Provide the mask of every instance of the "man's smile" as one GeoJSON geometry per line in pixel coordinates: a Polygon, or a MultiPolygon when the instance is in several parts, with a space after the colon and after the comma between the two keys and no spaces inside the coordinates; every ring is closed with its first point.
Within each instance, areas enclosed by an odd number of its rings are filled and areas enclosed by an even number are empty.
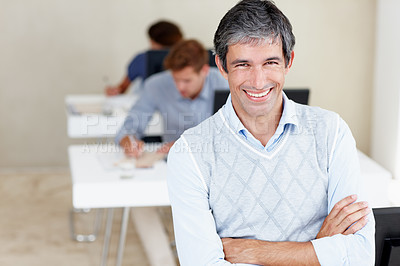
{"type": "Polygon", "coordinates": [[[265,96],[270,92],[271,88],[267,90],[266,90],[263,92],[259,92],[257,93],[251,92],[244,90],[249,96],[257,98],[260,98],[265,96]]]}

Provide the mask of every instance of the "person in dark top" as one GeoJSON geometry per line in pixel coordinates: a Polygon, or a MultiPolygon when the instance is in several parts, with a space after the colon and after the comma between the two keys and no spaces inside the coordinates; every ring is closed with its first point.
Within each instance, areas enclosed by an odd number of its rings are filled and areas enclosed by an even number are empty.
{"type": "MultiPolygon", "coordinates": [[[[150,26],[148,30],[148,34],[150,41],[150,50],[155,50],[168,49],[183,38],[183,34],[178,26],[171,22],[162,20],[155,23],[150,26]]],[[[146,57],[146,51],[141,53],[137,54],[129,64],[127,70],[127,74],[119,84],[114,86],[110,86],[106,87],[105,91],[106,95],[111,96],[121,94],[127,90],[129,86],[135,79],[140,78],[144,80],[146,76],[146,68],[147,64],[146,57]]]]}

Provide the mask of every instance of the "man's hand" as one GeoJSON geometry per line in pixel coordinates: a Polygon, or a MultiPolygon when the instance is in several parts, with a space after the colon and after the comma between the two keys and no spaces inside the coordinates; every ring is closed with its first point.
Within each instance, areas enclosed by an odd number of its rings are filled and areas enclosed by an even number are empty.
{"type": "Polygon", "coordinates": [[[143,141],[140,141],[135,138],[131,136],[125,136],[120,142],[120,146],[123,147],[125,155],[128,157],[132,157],[137,158],[143,153],[144,143],[143,141]]]}
{"type": "Polygon", "coordinates": [[[157,150],[157,153],[167,154],[175,142],[173,141],[171,142],[165,143],[162,147],[157,150]]]}
{"type": "Polygon", "coordinates": [[[260,251],[258,250],[262,247],[258,240],[250,239],[241,239],[225,238],[221,238],[222,242],[225,256],[225,260],[226,260],[232,263],[242,263],[257,264],[256,260],[257,256],[260,251]]]}
{"type": "Polygon", "coordinates": [[[352,195],[347,197],[336,203],[329,214],[325,219],[321,228],[316,238],[319,238],[331,236],[338,234],[345,234],[343,235],[353,234],[361,229],[365,226],[368,221],[367,215],[370,213],[370,209],[365,201],[354,203],[357,199],[357,195],[352,195]]]}
{"type": "Polygon", "coordinates": [[[106,86],[105,92],[107,96],[113,96],[121,94],[121,88],[118,86],[108,86],[107,88],[106,86]]]}

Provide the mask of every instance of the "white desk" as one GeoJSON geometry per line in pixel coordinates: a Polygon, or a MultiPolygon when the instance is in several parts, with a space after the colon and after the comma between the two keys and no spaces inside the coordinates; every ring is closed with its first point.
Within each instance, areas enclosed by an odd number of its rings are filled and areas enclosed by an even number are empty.
{"type": "Polygon", "coordinates": [[[389,197],[389,189],[392,178],[391,173],[360,151],[358,151],[361,173],[364,181],[364,185],[368,198],[370,206],[374,208],[381,207],[387,207],[391,205],[391,201],[389,197]]]}
{"type": "MultiPolygon", "coordinates": [[[[93,94],[91,95],[67,95],[65,99],[67,118],[68,136],[72,138],[91,138],[114,137],[119,129],[122,125],[126,117],[129,110],[138,98],[133,95],[121,95],[110,97],[99,94],[93,94]],[[84,112],[80,112],[80,110],[87,110],[84,112]]],[[[144,133],[147,135],[162,135],[163,131],[163,123],[161,115],[157,112],[156,112],[150,121],[144,133]]]]}
{"type": "MultiPolygon", "coordinates": [[[[123,150],[111,144],[98,144],[96,145],[80,145],[70,146],[68,150],[72,177],[73,205],[76,208],[106,208],[125,207],[124,211],[121,228],[120,240],[118,248],[117,261],[117,265],[121,265],[127,225],[129,214],[129,207],[158,206],[166,206],[170,205],[166,182],[166,161],[158,161],[153,168],[147,169],[140,169],[124,170],[112,166],[112,161],[119,156],[123,156],[123,150]]],[[[159,258],[148,258],[151,260],[163,260],[163,265],[173,265],[174,258],[169,246],[168,238],[163,229],[158,216],[153,208],[138,212],[138,218],[134,217],[136,225],[139,228],[138,233],[144,233],[145,239],[141,237],[143,241],[147,239],[151,241],[157,240],[157,250],[154,255],[159,258]],[[145,232],[139,232],[141,228],[146,227],[146,224],[151,224],[151,228],[145,232]]],[[[112,219],[112,209],[107,221],[107,227],[102,259],[102,263],[107,260],[107,256],[112,219]]],[[[142,243],[149,249],[154,250],[154,242],[150,243],[142,243]]]]}
{"type": "Polygon", "coordinates": [[[122,170],[117,167],[107,166],[107,160],[119,155],[123,156],[123,152],[121,148],[110,144],[98,144],[94,145],[81,145],[71,146],[68,148],[73,189],[73,206],[76,208],[108,208],[132,206],[170,206],[166,184],[166,172],[167,168],[165,160],[157,162],[153,168],[147,169],[122,170]],[[120,178],[133,175],[133,178],[120,178]]]}
{"type": "MultiPolygon", "coordinates": [[[[69,151],[72,177],[73,177],[73,204],[75,209],[98,208],[125,207],[123,223],[121,228],[125,229],[129,214],[129,206],[158,206],[169,205],[164,175],[153,174],[155,170],[164,173],[165,164],[161,164],[155,167],[154,171],[136,171],[136,178],[129,180],[119,180],[119,176],[126,173],[104,170],[96,159],[91,156],[80,156],[78,151],[71,147],[69,151]],[[88,168],[79,167],[81,160],[87,161],[88,168]]],[[[121,95],[110,97],[100,94],[90,95],[67,95],[65,100],[67,119],[68,136],[72,138],[114,138],[119,129],[123,124],[130,108],[139,98],[135,95],[121,95]]],[[[144,233],[138,232],[152,265],[158,265],[159,259],[167,262],[172,261],[165,238],[158,215],[153,207],[148,210],[140,208],[131,210],[135,213],[133,217],[137,229],[144,228],[143,224],[147,222],[152,225],[151,231],[153,235],[146,236],[144,233]],[[158,249],[157,256],[148,253],[154,248],[158,249]],[[162,241],[154,241],[156,235],[162,241]]],[[[144,134],[148,136],[163,135],[163,119],[157,111],[149,122],[144,134]]],[[[121,233],[117,265],[121,265],[123,246],[125,236],[122,229],[121,233]]],[[[110,225],[112,218],[112,209],[108,209],[109,216],[110,225]]],[[[106,240],[104,249],[109,248],[106,240]]],[[[107,226],[106,233],[110,230],[107,226]]],[[[88,236],[93,240],[93,235],[88,236]]],[[[102,262],[106,259],[103,255],[102,262]]],[[[73,222],[70,227],[73,228],[73,222]]]]}

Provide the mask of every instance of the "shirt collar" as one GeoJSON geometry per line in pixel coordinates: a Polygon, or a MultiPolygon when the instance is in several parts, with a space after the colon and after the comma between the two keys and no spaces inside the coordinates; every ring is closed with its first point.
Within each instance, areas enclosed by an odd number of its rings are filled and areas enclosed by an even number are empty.
{"type": "MultiPolygon", "coordinates": [[[[281,118],[278,127],[280,130],[277,129],[277,131],[283,131],[284,126],[287,124],[293,124],[298,127],[299,123],[296,113],[296,109],[295,104],[292,100],[289,100],[285,93],[282,91],[283,103],[283,110],[281,118]]],[[[233,107],[231,100],[231,96],[230,94],[224,108],[224,114],[228,121],[230,125],[235,132],[239,133],[243,130],[248,133],[248,130],[244,126],[236,114],[233,107]]]]}
{"type": "Polygon", "coordinates": [[[293,124],[296,126],[300,125],[299,124],[298,117],[296,113],[296,109],[295,102],[294,102],[288,98],[284,92],[282,92],[283,98],[283,110],[281,119],[279,123],[280,124],[284,126],[284,125],[289,124],[293,124]]]}

